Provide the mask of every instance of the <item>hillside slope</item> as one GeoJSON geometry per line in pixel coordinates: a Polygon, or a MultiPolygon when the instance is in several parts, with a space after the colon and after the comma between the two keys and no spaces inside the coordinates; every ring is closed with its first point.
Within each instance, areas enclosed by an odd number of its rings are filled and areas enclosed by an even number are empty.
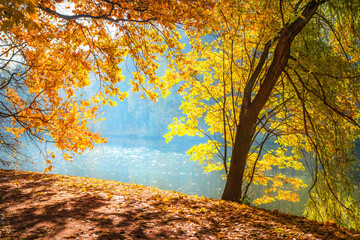
{"type": "Polygon", "coordinates": [[[360,239],[360,233],[353,230],[342,228],[331,222],[321,223],[309,220],[302,217],[257,208],[234,203],[193,196],[136,185],[96,179],[18,171],[0,170],[0,239],[151,239],[360,239]]]}

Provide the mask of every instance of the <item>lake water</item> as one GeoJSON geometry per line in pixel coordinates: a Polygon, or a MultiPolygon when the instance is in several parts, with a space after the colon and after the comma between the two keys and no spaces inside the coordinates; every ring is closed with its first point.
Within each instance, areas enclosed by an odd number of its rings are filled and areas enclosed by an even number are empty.
{"type": "MultiPolygon", "coordinates": [[[[185,152],[193,145],[199,143],[199,140],[182,140],[174,141],[168,144],[161,138],[144,138],[130,137],[128,138],[110,138],[107,144],[96,145],[92,151],[86,151],[82,154],[75,157],[71,163],[57,157],[53,161],[54,168],[52,173],[120,181],[127,183],[134,183],[148,186],[152,186],[166,190],[171,190],[193,195],[203,196],[220,199],[226,181],[222,179],[223,172],[217,172],[205,173],[202,167],[199,163],[190,161],[185,152]]],[[[278,209],[281,211],[301,215],[303,211],[304,205],[308,199],[306,189],[303,189],[300,193],[300,202],[296,203],[292,203],[287,201],[276,201],[270,204],[259,206],[269,209],[278,209]]],[[[44,161],[39,155],[38,151],[32,149],[28,149],[31,161],[14,168],[20,170],[43,172],[45,167],[44,161]]],[[[254,186],[249,194],[251,199],[261,196],[266,186],[254,186]]],[[[309,186],[310,180],[303,179],[309,186]]],[[[55,149],[48,149],[60,155],[55,149]]]]}

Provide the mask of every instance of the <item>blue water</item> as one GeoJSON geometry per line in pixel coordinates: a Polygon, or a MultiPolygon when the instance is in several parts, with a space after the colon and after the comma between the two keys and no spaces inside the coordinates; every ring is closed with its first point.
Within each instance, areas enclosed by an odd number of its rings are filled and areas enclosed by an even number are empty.
{"type": "MultiPolygon", "coordinates": [[[[54,147],[48,147],[49,151],[54,151],[56,156],[60,156],[52,160],[54,167],[52,173],[112,180],[157,187],[166,190],[171,190],[193,195],[204,196],[212,198],[220,198],[225,182],[221,176],[224,172],[217,172],[205,173],[202,166],[197,162],[193,162],[189,160],[189,156],[185,153],[193,144],[199,143],[199,140],[191,141],[176,141],[166,144],[163,138],[143,138],[129,137],[127,138],[113,138],[109,139],[107,144],[96,145],[92,151],[88,150],[81,154],[74,157],[73,162],[67,162],[61,158],[62,154],[54,147]]],[[[27,149],[31,161],[12,168],[20,170],[43,172],[46,166],[43,159],[35,148],[27,149]]]]}
{"type": "MultiPolygon", "coordinates": [[[[118,137],[110,137],[107,144],[96,145],[93,150],[84,152],[80,155],[75,156],[72,162],[67,162],[60,157],[62,154],[54,147],[48,147],[49,151],[54,151],[58,157],[52,160],[54,167],[52,173],[120,181],[120,182],[141,184],[147,186],[153,186],[165,190],[171,190],[193,195],[203,196],[218,199],[222,196],[221,195],[226,181],[222,179],[223,171],[206,173],[201,165],[197,162],[190,161],[189,156],[185,153],[190,147],[204,140],[198,139],[193,140],[189,139],[176,140],[166,144],[163,138],[126,137],[122,138],[118,137]]],[[[278,209],[281,211],[299,215],[303,213],[304,206],[308,198],[306,188],[300,192],[300,202],[294,203],[286,201],[279,201],[259,206],[269,209],[278,209]]],[[[18,166],[12,166],[13,169],[39,172],[43,172],[46,166],[43,159],[34,147],[30,147],[26,149],[27,153],[31,160],[18,166]]],[[[256,186],[252,187],[249,193],[251,201],[263,195],[266,186],[256,186]]],[[[304,179],[306,183],[310,184],[310,179],[304,179]]]]}

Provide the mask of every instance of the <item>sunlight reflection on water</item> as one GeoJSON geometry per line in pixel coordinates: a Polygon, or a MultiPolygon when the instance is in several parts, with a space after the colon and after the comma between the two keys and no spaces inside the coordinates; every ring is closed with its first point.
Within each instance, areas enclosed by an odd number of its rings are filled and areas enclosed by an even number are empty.
{"type": "MultiPolygon", "coordinates": [[[[189,156],[185,153],[192,145],[200,143],[188,141],[172,144],[165,144],[163,139],[118,139],[109,139],[108,144],[96,145],[93,150],[84,152],[80,155],[75,156],[71,163],[66,161],[61,158],[61,152],[54,147],[48,150],[53,151],[57,157],[53,161],[54,168],[52,173],[111,180],[129,183],[134,183],[149,186],[153,186],[165,190],[171,190],[193,195],[203,196],[220,199],[225,183],[222,178],[223,172],[217,172],[205,173],[202,167],[199,163],[190,161],[189,156]]],[[[260,206],[269,209],[278,209],[281,211],[301,215],[304,209],[304,205],[308,198],[306,188],[300,192],[300,203],[293,203],[286,201],[276,201],[272,203],[260,206]]],[[[41,172],[45,170],[44,160],[34,148],[27,149],[31,156],[31,160],[35,164],[26,163],[12,169],[41,172]]],[[[262,195],[266,187],[257,185],[251,189],[250,198],[253,200],[262,195]]],[[[307,184],[309,185],[309,179],[304,179],[307,184]]]]}
{"type": "MultiPolygon", "coordinates": [[[[60,157],[53,159],[54,168],[52,173],[120,181],[125,182],[157,187],[161,189],[177,191],[193,195],[204,196],[212,198],[220,198],[224,185],[224,181],[221,176],[222,172],[205,173],[199,163],[190,161],[188,155],[184,152],[187,150],[180,150],[164,144],[162,140],[155,144],[153,139],[150,145],[146,140],[130,142],[123,144],[123,140],[119,141],[108,141],[108,144],[96,145],[93,150],[87,151],[75,157],[71,163],[67,162],[60,157]]],[[[30,171],[43,172],[45,167],[43,159],[39,158],[35,153],[30,159],[37,164],[25,163],[16,169],[30,171]]],[[[56,156],[61,156],[61,154],[56,148],[50,148],[49,151],[54,151],[56,156]]],[[[30,152],[36,153],[32,148],[30,152]]]]}

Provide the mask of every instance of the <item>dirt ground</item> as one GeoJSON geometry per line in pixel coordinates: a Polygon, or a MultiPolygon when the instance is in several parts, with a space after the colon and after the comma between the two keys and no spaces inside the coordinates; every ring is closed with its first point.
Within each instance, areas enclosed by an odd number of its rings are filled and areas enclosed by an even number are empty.
{"type": "Polygon", "coordinates": [[[0,239],[133,239],[292,239],[360,239],[360,233],[355,231],[340,227],[331,222],[321,223],[309,220],[305,218],[257,208],[234,203],[193,196],[136,185],[103,180],[69,176],[17,171],[0,170],[0,239]]]}

